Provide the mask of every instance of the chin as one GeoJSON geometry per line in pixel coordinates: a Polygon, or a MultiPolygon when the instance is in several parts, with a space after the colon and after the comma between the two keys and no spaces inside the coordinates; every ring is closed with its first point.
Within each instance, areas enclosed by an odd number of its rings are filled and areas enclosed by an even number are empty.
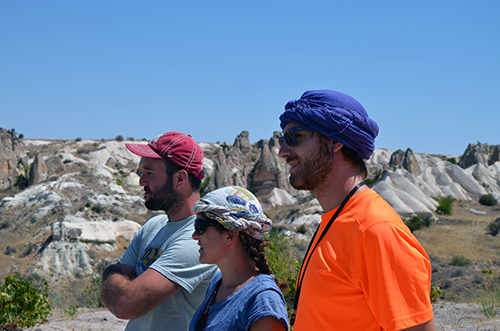
{"type": "Polygon", "coordinates": [[[200,257],[199,262],[202,264],[210,264],[210,262],[205,259],[200,257]]]}

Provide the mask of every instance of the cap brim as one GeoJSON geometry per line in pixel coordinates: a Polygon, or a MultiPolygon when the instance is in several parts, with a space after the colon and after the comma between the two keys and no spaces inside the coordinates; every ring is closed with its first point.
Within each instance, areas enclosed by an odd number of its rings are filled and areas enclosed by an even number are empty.
{"type": "Polygon", "coordinates": [[[125,143],[126,147],[133,153],[144,157],[157,158],[163,158],[155,152],[148,144],[137,144],[125,143]]]}

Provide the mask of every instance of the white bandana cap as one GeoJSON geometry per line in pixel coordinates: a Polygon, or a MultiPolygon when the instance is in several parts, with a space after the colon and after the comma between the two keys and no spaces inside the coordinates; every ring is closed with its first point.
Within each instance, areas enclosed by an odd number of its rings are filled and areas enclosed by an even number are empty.
{"type": "Polygon", "coordinates": [[[243,188],[236,186],[228,186],[213,191],[205,195],[203,198],[196,202],[193,209],[195,213],[203,213],[209,218],[217,221],[226,229],[230,231],[242,231],[259,240],[262,240],[263,234],[271,229],[272,221],[265,215],[259,202],[255,196],[249,191],[243,188]]]}

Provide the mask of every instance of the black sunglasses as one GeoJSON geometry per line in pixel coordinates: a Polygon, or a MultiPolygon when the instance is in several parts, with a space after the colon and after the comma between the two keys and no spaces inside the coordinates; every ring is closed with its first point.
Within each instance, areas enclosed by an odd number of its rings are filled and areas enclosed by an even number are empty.
{"type": "Polygon", "coordinates": [[[286,142],[289,147],[294,146],[296,142],[296,138],[295,133],[297,131],[313,131],[313,129],[307,126],[299,126],[301,127],[297,127],[291,128],[285,132],[284,132],[283,136],[279,138],[279,142],[280,146],[282,145],[284,141],[286,142]]]}
{"type": "Polygon", "coordinates": [[[208,226],[214,226],[214,224],[206,220],[199,218],[197,218],[194,223],[195,232],[197,235],[201,235],[205,233],[208,226]]]}

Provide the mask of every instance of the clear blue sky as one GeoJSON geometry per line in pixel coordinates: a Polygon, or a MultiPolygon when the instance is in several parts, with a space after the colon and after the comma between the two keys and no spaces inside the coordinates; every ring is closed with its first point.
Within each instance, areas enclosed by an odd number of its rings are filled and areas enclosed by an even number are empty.
{"type": "Polygon", "coordinates": [[[414,152],[461,155],[469,143],[500,144],[500,1],[333,1],[216,1],[49,1],[27,1],[1,0],[0,5],[0,127],[13,128],[27,138],[54,139],[109,139],[118,136],[150,139],[160,133],[173,130],[189,133],[199,142],[232,142],[241,131],[249,130],[251,142],[270,138],[279,127],[279,117],[286,102],[311,89],[334,89],[348,94],[360,101],[381,129],[375,146],[394,150],[412,148],[414,152]]]}

